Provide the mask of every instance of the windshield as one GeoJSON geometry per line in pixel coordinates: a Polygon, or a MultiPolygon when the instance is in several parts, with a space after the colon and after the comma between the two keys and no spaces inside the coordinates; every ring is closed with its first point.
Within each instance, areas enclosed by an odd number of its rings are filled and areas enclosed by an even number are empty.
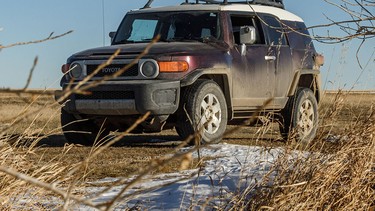
{"type": "Polygon", "coordinates": [[[175,12],[153,13],[129,14],[125,17],[118,30],[115,38],[112,44],[123,44],[130,43],[149,42],[158,35],[160,35],[160,41],[172,42],[177,41],[200,41],[207,38],[219,39],[220,35],[220,31],[218,17],[218,13],[208,12],[194,12],[190,11],[188,12],[175,12]]]}

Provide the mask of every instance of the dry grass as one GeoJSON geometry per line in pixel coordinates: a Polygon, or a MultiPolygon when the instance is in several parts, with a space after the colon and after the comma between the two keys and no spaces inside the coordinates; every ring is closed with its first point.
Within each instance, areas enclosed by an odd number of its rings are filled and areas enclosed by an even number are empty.
{"type": "Polygon", "coordinates": [[[374,106],[375,94],[356,92],[352,92],[338,91],[340,92],[329,93],[325,94],[324,99],[320,106],[320,111],[322,118],[321,127],[325,133],[329,132],[332,134],[345,132],[341,129],[350,129],[352,125],[357,123],[357,122],[366,118],[371,114],[373,106],[374,106]]]}
{"type": "Polygon", "coordinates": [[[3,170],[9,170],[24,174],[43,182],[48,183],[53,183],[57,186],[64,183],[70,179],[70,176],[63,174],[72,168],[72,166],[64,165],[59,161],[49,162],[48,165],[38,166],[28,158],[35,154],[35,145],[33,144],[29,147],[23,147],[20,143],[45,135],[43,134],[58,132],[56,125],[58,124],[57,113],[57,106],[53,104],[51,96],[35,98],[29,95],[26,96],[13,94],[1,94],[0,97],[0,156],[0,165],[2,172],[0,178],[0,204],[3,209],[11,209],[23,207],[22,202],[25,196],[32,197],[46,194],[44,189],[27,182],[14,177],[3,170]]]}
{"type": "Polygon", "coordinates": [[[41,135],[53,133],[60,133],[61,131],[57,130],[60,126],[60,121],[59,117],[60,113],[60,107],[54,100],[53,96],[43,96],[33,97],[29,95],[20,95],[9,93],[0,93],[0,130],[10,125],[12,125],[7,131],[7,133],[14,134],[26,134],[30,136],[38,134],[41,135]],[[12,124],[13,122],[17,122],[17,124],[12,124]]]}
{"type": "MultiPolygon", "coordinates": [[[[224,140],[229,143],[284,148],[284,153],[275,164],[270,173],[277,173],[275,177],[264,178],[264,182],[233,198],[230,209],[237,210],[241,209],[312,210],[316,209],[367,210],[373,205],[374,193],[374,153],[375,121],[372,108],[375,95],[342,92],[327,94],[321,104],[322,121],[317,140],[311,146],[302,146],[292,141],[280,142],[277,128],[272,126],[253,128],[243,126],[234,133],[228,134],[224,140]],[[273,186],[268,186],[267,181],[272,181],[273,186]],[[304,151],[297,153],[296,149],[304,151]]],[[[25,195],[29,198],[53,195],[67,202],[66,198],[92,207],[96,206],[72,193],[74,188],[81,185],[83,181],[92,180],[107,177],[127,177],[132,175],[161,173],[177,171],[181,166],[181,160],[184,156],[177,153],[175,159],[162,156],[176,153],[180,143],[174,131],[167,131],[160,134],[126,136],[117,142],[114,147],[104,147],[102,152],[94,154],[99,148],[72,146],[65,145],[59,125],[59,107],[50,95],[37,98],[28,97],[22,98],[12,94],[1,94],[0,102],[1,125],[9,129],[2,133],[0,149],[1,153],[0,162],[1,171],[0,190],[0,205],[12,209],[33,205],[37,209],[44,209],[39,204],[21,201],[25,195]],[[149,142],[150,139],[163,141],[149,142]],[[29,144],[20,146],[20,142],[29,144]],[[15,172],[6,172],[10,169],[15,172]],[[9,127],[13,122],[17,123],[9,127]],[[19,117],[21,121],[16,121],[19,117]]],[[[189,167],[196,167],[197,161],[191,162],[189,167]]],[[[63,204],[61,208],[68,208],[70,204],[63,204]]]]}
{"type": "Polygon", "coordinates": [[[266,182],[258,184],[256,188],[247,191],[244,195],[252,195],[251,200],[244,203],[244,201],[239,202],[242,207],[265,210],[373,210],[375,202],[375,114],[373,109],[374,95],[339,92],[340,93],[327,95],[321,106],[322,124],[318,138],[309,146],[301,145],[292,141],[285,147],[285,151],[279,158],[271,172],[275,173],[275,177],[265,177],[263,181],[272,181],[272,186],[268,186],[266,182]],[[296,151],[296,149],[303,150],[305,151],[296,151]]]}
{"type": "MultiPolygon", "coordinates": [[[[162,172],[174,172],[181,168],[180,159],[170,159],[167,165],[158,165],[170,157],[160,158],[160,156],[175,152],[176,143],[168,144],[160,143],[150,147],[141,140],[136,141],[137,136],[126,137],[114,144],[118,147],[108,148],[112,145],[103,145],[99,147],[83,147],[71,145],[66,145],[61,137],[61,131],[59,124],[59,117],[60,107],[56,105],[51,97],[45,97],[36,98],[28,96],[24,98],[14,95],[5,94],[0,96],[2,113],[5,118],[1,119],[0,138],[0,150],[1,154],[0,161],[0,188],[0,207],[8,209],[23,209],[27,207],[38,209],[44,209],[44,205],[36,201],[47,195],[60,197],[63,203],[56,206],[67,210],[70,200],[92,207],[96,207],[92,202],[83,198],[79,195],[74,194],[76,189],[85,181],[111,176],[116,177],[127,177],[138,173],[151,174],[162,172]],[[151,162],[153,168],[149,167],[151,162]],[[58,133],[59,135],[49,135],[58,133]],[[127,146],[125,150],[123,145],[127,146]],[[62,143],[55,142],[62,141],[62,143]]],[[[196,161],[189,160],[189,164],[183,167],[187,168],[196,165],[196,161]]],[[[123,138],[127,133],[116,135],[123,138]]],[[[109,203],[108,207],[113,206],[109,203]]]]}
{"type": "MultiPolygon", "coordinates": [[[[86,180],[94,180],[109,177],[129,177],[137,174],[149,165],[150,161],[154,160],[162,155],[165,155],[174,152],[174,149],[168,146],[161,145],[154,147],[115,147],[106,149],[87,165],[87,168],[84,174],[86,180]]],[[[62,157],[59,154],[63,153],[63,149],[59,148],[42,148],[35,150],[35,154],[29,155],[27,159],[38,162],[33,164],[38,167],[43,167],[52,161],[56,161],[62,157]]],[[[60,161],[63,166],[67,166],[85,161],[85,160],[92,153],[92,149],[88,147],[75,147],[75,148],[64,154],[64,159],[60,161]]],[[[152,172],[150,174],[177,172],[180,166],[180,161],[175,161],[152,172]]]]}

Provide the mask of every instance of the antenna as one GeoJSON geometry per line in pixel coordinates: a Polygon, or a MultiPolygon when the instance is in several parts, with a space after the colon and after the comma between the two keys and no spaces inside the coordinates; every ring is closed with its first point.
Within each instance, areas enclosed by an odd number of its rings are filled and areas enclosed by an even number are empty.
{"type": "Polygon", "coordinates": [[[104,0],[102,0],[102,28],[103,32],[102,37],[103,35],[103,46],[105,46],[105,9],[104,0]]]}
{"type": "Polygon", "coordinates": [[[144,5],[145,6],[141,9],[150,8],[151,4],[152,4],[153,0],[148,0],[148,2],[144,5]]]}

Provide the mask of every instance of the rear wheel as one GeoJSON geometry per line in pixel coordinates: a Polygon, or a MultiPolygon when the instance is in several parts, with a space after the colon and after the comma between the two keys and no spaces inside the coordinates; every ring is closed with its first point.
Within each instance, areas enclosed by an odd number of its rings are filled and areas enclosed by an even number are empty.
{"type": "Polygon", "coordinates": [[[287,139],[293,131],[297,140],[305,143],[309,143],[311,141],[315,138],[318,125],[318,106],[317,101],[313,93],[310,89],[306,88],[299,88],[294,96],[290,98],[282,114],[283,118],[283,124],[280,125],[280,131],[284,139],[287,139]]]}
{"type": "Polygon", "coordinates": [[[61,123],[63,132],[66,139],[68,143],[79,144],[87,146],[93,145],[96,140],[100,141],[108,135],[110,131],[105,129],[101,130],[99,126],[91,119],[85,119],[81,120],[76,118],[73,114],[66,112],[62,107],[61,112],[61,123]]]}
{"type": "MultiPolygon", "coordinates": [[[[225,131],[227,123],[227,107],[224,95],[218,85],[214,81],[208,80],[197,80],[194,84],[186,89],[182,97],[182,104],[183,108],[181,110],[183,114],[181,116],[176,129],[181,138],[185,139],[190,135],[198,133],[202,142],[207,143],[219,142],[221,139],[225,131]]],[[[189,143],[194,145],[194,140],[189,143]]]]}

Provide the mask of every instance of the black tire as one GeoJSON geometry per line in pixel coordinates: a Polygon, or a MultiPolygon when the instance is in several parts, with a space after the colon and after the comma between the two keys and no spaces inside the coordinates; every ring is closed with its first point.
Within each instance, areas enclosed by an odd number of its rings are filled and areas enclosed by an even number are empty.
{"type": "Polygon", "coordinates": [[[63,132],[66,139],[68,143],[77,144],[88,146],[92,146],[96,141],[100,141],[108,135],[110,131],[105,129],[100,131],[100,127],[96,124],[95,124],[93,120],[89,119],[80,120],[76,118],[73,114],[66,112],[62,107],[61,112],[61,123],[63,132]]]}
{"type": "MultiPolygon", "coordinates": [[[[185,138],[200,131],[201,143],[216,143],[220,141],[226,129],[227,121],[227,107],[224,95],[220,87],[212,80],[197,80],[194,84],[186,88],[181,99],[181,109],[180,107],[181,114],[177,125],[176,130],[182,139],[187,139],[185,138]]],[[[194,139],[189,144],[195,144],[194,139]]]]}
{"type": "Polygon", "coordinates": [[[314,94],[310,89],[306,88],[299,88],[294,96],[290,98],[286,106],[282,112],[283,119],[280,125],[280,130],[282,137],[286,140],[289,138],[290,134],[294,134],[297,141],[305,143],[309,143],[315,138],[318,125],[319,114],[318,113],[318,104],[314,94]]]}

